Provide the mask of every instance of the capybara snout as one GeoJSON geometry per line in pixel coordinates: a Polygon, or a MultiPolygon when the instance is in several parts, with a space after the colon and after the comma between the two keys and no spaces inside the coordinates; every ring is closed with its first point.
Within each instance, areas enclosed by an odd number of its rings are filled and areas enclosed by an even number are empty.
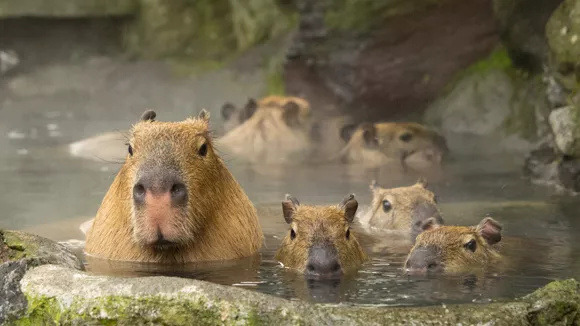
{"type": "Polygon", "coordinates": [[[156,200],[156,198],[168,196],[172,206],[182,206],[187,204],[187,188],[184,182],[184,180],[179,173],[172,171],[163,171],[162,173],[150,172],[144,175],[138,180],[133,188],[133,199],[136,207],[141,207],[154,200],[156,200]]]}
{"type": "Polygon", "coordinates": [[[424,274],[425,273],[435,273],[442,272],[444,267],[440,257],[440,249],[435,246],[427,246],[416,249],[414,252],[405,263],[405,267],[411,274],[416,273],[424,274]]]}
{"type": "Polygon", "coordinates": [[[340,276],[342,272],[337,249],[330,241],[321,243],[317,243],[310,248],[305,272],[307,276],[324,277],[335,277],[340,276]]]}

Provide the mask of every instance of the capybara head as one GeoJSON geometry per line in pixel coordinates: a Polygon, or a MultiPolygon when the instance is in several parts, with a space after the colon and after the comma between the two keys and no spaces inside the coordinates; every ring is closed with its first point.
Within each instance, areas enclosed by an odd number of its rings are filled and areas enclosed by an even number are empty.
{"type": "Polygon", "coordinates": [[[253,116],[258,109],[272,109],[282,111],[282,116],[287,125],[291,127],[298,127],[303,125],[308,121],[310,113],[310,105],[306,100],[296,97],[269,96],[257,101],[253,98],[249,98],[246,104],[242,107],[238,108],[233,104],[228,102],[223,105],[221,110],[222,118],[224,119],[226,132],[242,124],[253,116]]]}
{"type": "Polygon", "coordinates": [[[204,225],[204,209],[211,209],[211,202],[199,191],[217,176],[212,175],[217,159],[209,137],[208,128],[209,115],[204,109],[197,119],[190,119],[168,129],[169,123],[154,121],[155,115],[154,111],[148,111],[143,114],[142,121],[133,126],[132,135],[128,145],[127,172],[132,184],[132,223],[134,240],[143,246],[152,246],[162,249],[169,246],[185,245],[194,241],[197,234],[204,225]]]}
{"type": "Polygon", "coordinates": [[[443,224],[443,220],[437,207],[435,194],[428,189],[425,181],[421,178],[417,183],[411,186],[387,189],[381,187],[373,180],[370,187],[373,197],[371,207],[364,220],[372,228],[392,230],[398,230],[409,232],[411,241],[414,242],[418,234],[423,231],[421,228],[423,223],[428,219],[432,217],[436,220],[438,224],[443,224]]]}
{"type": "Polygon", "coordinates": [[[432,164],[439,164],[448,151],[447,145],[445,139],[436,132],[416,123],[365,123],[358,126],[346,125],[341,129],[341,136],[347,143],[343,156],[344,160],[355,162],[367,160],[376,160],[382,156],[366,154],[364,152],[374,151],[378,154],[382,154],[385,159],[396,159],[402,162],[411,161],[427,161],[432,164]]]}
{"type": "Polygon", "coordinates": [[[156,114],[152,111],[146,111],[139,122],[133,126],[127,148],[127,157],[103,201],[87,238],[87,253],[118,260],[138,260],[161,261],[165,259],[181,261],[228,259],[246,256],[260,247],[262,237],[253,206],[214,150],[209,131],[209,113],[203,109],[198,117],[178,122],[160,122],[155,120],[156,114]]]}
{"type": "Polygon", "coordinates": [[[411,272],[428,273],[435,273],[440,272],[452,274],[484,269],[498,262],[501,257],[494,245],[501,241],[501,225],[491,217],[486,217],[476,226],[440,226],[435,219],[426,220],[422,228],[426,230],[417,236],[416,241],[407,258],[405,265],[406,269],[411,272]]]}
{"type": "Polygon", "coordinates": [[[304,273],[308,276],[316,278],[338,277],[345,272],[352,271],[361,265],[366,259],[366,255],[350,228],[354,218],[358,205],[353,195],[348,195],[338,206],[306,206],[300,205],[297,199],[288,194],[282,204],[284,220],[291,226],[281,245],[275,258],[285,266],[304,273]]]}

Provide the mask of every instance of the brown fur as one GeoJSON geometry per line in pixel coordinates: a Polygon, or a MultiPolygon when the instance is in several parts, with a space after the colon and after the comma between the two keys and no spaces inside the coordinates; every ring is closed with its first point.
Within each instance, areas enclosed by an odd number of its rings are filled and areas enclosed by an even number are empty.
{"type": "Polygon", "coordinates": [[[448,150],[444,138],[434,131],[416,123],[406,123],[384,122],[382,123],[368,124],[364,124],[355,129],[340,155],[343,161],[363,163],[367,165],[376,166],[395,161],[415,163],[417,161],[423,162],[427,161],[430,165],[438,165],[448,150]]]}
{"type": "Polygon", "coordinates": [[[126,261],[159,262],[187,262],[230,259],[248,256],[257,252],[262,245],[263,237],[258,221],[255,209],[246,195],[215,152],[208,130],[209,118],[208,114],[178,122],[142,121],[133,126],[130,141],[134,154],[128,156],[104,198],[92,226],[87,234],[86,253],[101,258],[126,261]],[[188,193],[187,207],[177,212],[170,218],[171,228],[180,247],[163,250],[141,245],[142,241],[150,232],[133,205],[132,192],[139,169],[144,161],[161,162],[169,168],[179,169],[183,174],[188,193]],[[198,156],[198,150],[203,143],[207,144],[207,153],[204,157],[198,156]]]}
{"type": "Polygon", "coordinates": [[[354,233],[350,230],[350,223],[345,217],[345,210],[337,206],[312,206],[298,205],[294,213],[288,233],[283,240],[281,245],[276,254],[275,258],[287,267],[296,270],[300,272],[304,272],[307,264],[309,249],[315,243],[321,241],[329,241],[334,244],[338,252],[339,261],[343,272],[352,271],[359,267],[367,258],[354,233]],[[292,240],[290,234],[292,229],[297,236],[292,240]],[[346,238],[347,231],[349,231],[349,239],[346,238]]]}
{"type": "Polygon", "coordinates": [[[223,146],[227,151],[251,161],[264,163],[281,162],[285,162],[289,155],[307,150],[309,146],[308,133],[301,128],[293,128],[286,123],[283,117],[284,110],[273,110],[269,108],[259,108],[250,119],[229,132],[218,140],[219,145],[223,146]]]}
{"type": "Polygon", "coordinates": [[[384,230],[397,230],[412,233],[414,225],[418,223],[417,227],[425,220],[431,217],[436,217],[438,221],[441,225],[443,222],[435,200],[435,194],[428,189],[424,181],[419,181],[415,184],[411,186],[388,189],[380,187],[373,181],[370,187],[373,197],[370,209],[361,220],[361,224],[374,228],[384,230]],[[390,206],[384,207],[385,200],[390,206]]]}
{"type": "Polygon", "coordinates": [[[417,249],[430,247],[436,249],[437,255],[437,262],[443,266],[443,272],[452,274],[484,269],[496,265],[501,262],[502,257],[499,252],[496,243],[501,240],[501,226],[494,220],[488,217],[484,219],[476,226],[442,226],[435,223],[431,223],[426,227],[426,231],[418,235],[416,241],[407,258],[406,266],[409,267],[408,262],[417,249]],[[472,240],[476,242],[476,248],[473,252],[465,246],[472,240]]]}

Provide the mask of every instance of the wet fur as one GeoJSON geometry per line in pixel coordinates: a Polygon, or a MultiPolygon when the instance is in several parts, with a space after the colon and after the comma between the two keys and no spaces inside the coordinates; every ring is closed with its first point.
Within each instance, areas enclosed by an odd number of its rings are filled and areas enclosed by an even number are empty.
{"type": "Polygon", "coordinates": [[[131,144],[135,152],[134,156],[128,156],[104,198],[92,226],[87,234],[86,253],[101,258],[125,261],[177,263],[239,258],[252,255],[260,249],[263,239],[255,209],[240,186],[227,169],[221,159],[215,154],[208,130],[208,118],[196,118],[178,122],[141,121],[132,128],[131,144]],[[144,160],[161,161],[179,167],[182,172],[188,191],[188,205],[180,214],[180,218],[172,220],[172,225],[182,236],[178,247],[161,250],[139,245],[139,239],[142,232],[139,216],[134,210],[132,202],[132,190],[140,163],[144,160]],[[209,145],[206,158],[197,157],[197,149],[204,141],[209,145]]]}
{"type": "MultiPolygon", "coordinates": [[[[447,152],[447,147],[442,136],[431,130],[417,123],[406,123],[384,122],[382,123],[368,124],[364,124],[355,129],[347,143],[339,155],[344,162],[355,163],[362,163],[372,166],[377,166],[395,161],[399,161],[403,162],[416,160],[423,161],[429,157],[429,152],[434,150],[439,151],[444,154],[447,152]],[[413,138],[406,142],[401,140],[407,134],[413,138]]],[[[440,160],[435,158],[433,163],[438,165],[440,160]]]]}
{"type": "Polygon", "coordinates": [[[275,258],[279,261],[286,267],[296,270],[300,272],[304,272],[307,264],[310,247],[318,240],[327,240],[334,244],[338,252],[339,260],[343,272],[351,271],[359,267],[362,263],[368,259],[351,229],[348,241],[345,235],[350,226],[348,222],[345,218],[345,212],[337,206],[308,206],[300,205],[295,212],[291,223],[291,227],[296,233],[296,239],[291,239],[289,230],[276,254],[275,258]]]}
{"type": "Polygon", "coordinates": [[[479,230],[481,223],[477,226],[436,226],[418,235],[416,242],[409,254],[408,259],[416,248],[431,246],[435,247],[439,250],[445,273],[451,274],[481,270],[490,267],[495,267],[502,262],[502,257],[499,251],[499,244],[489,244],[487,240],[482,236],[479,230]],[[463,246],[472,239],[476,240],[477,248],[474,253],[463,246]]]}

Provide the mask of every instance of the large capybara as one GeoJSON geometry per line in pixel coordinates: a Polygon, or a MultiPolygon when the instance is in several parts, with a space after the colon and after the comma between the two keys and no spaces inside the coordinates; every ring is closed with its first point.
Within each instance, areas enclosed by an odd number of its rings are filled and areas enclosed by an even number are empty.
{"type": "Polygon", "coordinates": [[[349,195],[337,206],[302,206],[295,197],[287,195],[282,205],[284,219],[290,226],[290,230],[283,240],[281,246],[274,257],[286,267],[304,273],[308,276],[316,278],[338,277],[344,273],[355,270],[368,258],[350,228],[359,205],[353,195],[349,195]]]}
{"type": "Polygon", "coordinates": [[[68,151],[71,156],[102,162],[115,162],[122,161],[125,157],[127,153],[126,145],[122,145],[127,142],[126,135],[121,131],[111,131],[95,136],[83,139],[72,143],[68,145],[68,151]]]}
{"type": "Polygon", "coordinates": [[[436,220],[432,218],[426,221],[422,226],[425,231],[419,234],[414,245],[409,254],[405,263],[405,267],[409,272],[455,274],[459,273],[480,271],[496,267],[501,261],[502,257],[498,251],[497,244],[502,239],[501,232],[502,228],[499,223],[490,217],[486,217],[476,226],[443,226],[438,224],[436,220]]]}
{"type": "Polygon", "coordinates": [[[399,161],[404,165],[421,168],[432,166],[438,166],[448,151],[445,138],[436,132],[416,123],[381,122],[383,123],[366,123],[359,126],[347,125],[342,128],[341,136],[347,143],[340,153],[340,157],[344,162],[353,163],[362,163],[369,166],[378,166],[395,161],[399,161]]]}
{"type": "Polygon", "coordinates": [[[225,166],[222,160],[215,152],[209,132],[209,113],[203,109],[197,118],[190,118],[180,122],[157,122],[153,111],[145,112],[140,122],[133,126],[126,159],[108,191],[87,234],[86,254],[100,258],[129,261],[177,263],[231,259],[249,256],[257,252],[262,245],[263,237],[255,209],[244,192],[225,166]]]}
{"type": "Polygon", "coordinates": [[[368,212],[359,220],[362,225],[372,229],[383,230],[394,230],[401,231],[410,235],[410,239],[413,244],[418,234],[423,231],[421,228],[423,223],[428,219],[432,217],[436,220],[438,224],[443,224],[443,219],[437,206],[435,194],[428,189],[425,181],[421,178],[417,183],[411,186],[394,188],[389,189],[381,187],[373,180],[370,187],[373,196],[371,206],[368,212]]]}

